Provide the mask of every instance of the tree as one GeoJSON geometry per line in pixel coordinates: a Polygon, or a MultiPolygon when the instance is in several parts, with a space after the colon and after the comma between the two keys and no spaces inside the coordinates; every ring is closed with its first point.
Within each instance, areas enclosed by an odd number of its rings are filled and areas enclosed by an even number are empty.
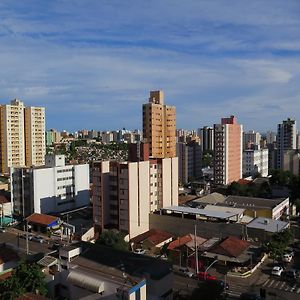
{"type": "Polygon", "coordinates": [[[124,240],[124,235],[116,230],[106,230],[100,235],[97,241],[97,243],[103,245],[114,248],[115,249],[126,251],[128,251],[129,247],[128,243],[124,240]]]}
{"type": "Polygon", "coordinates": [[[12,300],[23,294],[27,293],[31,293],[43,295],[47,294],[46,284],[44,280],[44,275],[42,272],[40,267],[36,264],[23,261],[18,266],[13,273],[11,277],[1,282],[0,283],[0,298],[4,300],[12,300]]]}

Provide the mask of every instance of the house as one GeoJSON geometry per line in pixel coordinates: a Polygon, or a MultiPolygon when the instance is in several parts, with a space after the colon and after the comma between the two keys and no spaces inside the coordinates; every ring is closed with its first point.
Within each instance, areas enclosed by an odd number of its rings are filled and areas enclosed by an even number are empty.
{"type": "Polygon", "coordinates": [[[157,252],[160,248],[172,241],[172,234],[169,233],[164,231],[154,229],[150,229],[150,230],[131,239],[130,241],[134,248],[139,248],[148,249],[153,252],[157,252]]]}
{"type": "Polygon", "coordinates": [[[0,274],[16,267],[19,260],[19,257],[17,253],[13,249],[9,247],[4,243],[2,244],[0,244],[0,274]]]}
{"type": "Polygon", "coordinates": [[[32,226],[31,228],[35,231],[37,231],[45,233],[49,230],[52,229],[58,229],[59,227],[61,222],[59,217],[52,216],[44,214],[34,213],[33,214],[26,218],[27,223],[32,226]]]}

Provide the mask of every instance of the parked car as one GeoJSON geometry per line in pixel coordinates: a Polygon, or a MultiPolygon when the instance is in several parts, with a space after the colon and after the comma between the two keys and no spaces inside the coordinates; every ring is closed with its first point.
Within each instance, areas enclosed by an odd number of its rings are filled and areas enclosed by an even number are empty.
{"type": "Polygon", "coordinates": [[[28,236],[28,240],[32,240],[33,236],[33,234],[29,233],[24,233],[20,235],[20,238],[26,239],[28,236]]]}
{"type": "Polygon", "coordinates": [[[201,280],[217,280],[217,277],[209,274],[208,272],[200,272],[196,274],[195,277],[201,280]]]}
{"type": "Polygon", "coordinates": [[[277,276],[281,276],[282,272],[283,272],[283,268],[280,266],[274,266],[271,272],[272,275],[277,276]]]}
{"type": "Polygon", "coordinates": [[[239,300],[261,300],[261,297],[255,293],[245,292],[247,293],[242,293],[239,298],[239,300]]]}
{"type": "Polygon", "coordinates": [[[282,261],[285,262],[290,263],[292,260],[293,256],[292,255],[287,253],[288,254],[284,254],[283,258],[282,256],[282,261]]]}
{"type": "Polygon", "coordinates": [[[298,271],[294,269],[289,269],[291,270],[286,270],[288,271],[284,272],[284,276],[289,279],[295,279],[299,276],[298,271]]]}
{"type": "Polygon", "coordinates": [[[145,254],[146,251],[144,249],[138,248],[133,251],[135,254],[145,254]]]}
{"type": "Polygon", "coordinates": [[[6,232],[5,227],[0,226],[2,227],[0,227],[0,232],[3,233],[5,233],[6,232]]]}
{"type": "Polygon", "coordinates": [[[178,269],[178,273],[185,276],[190,278],[194,276],[194,273],[190,271],[187,267],[179,267],[178,269]]]}
{"type": "Polygon", "coordinates": [[[45,241],[43,237],[41,236],[33,236],[31,240],[36,242],[43,243],[45,241]]]}

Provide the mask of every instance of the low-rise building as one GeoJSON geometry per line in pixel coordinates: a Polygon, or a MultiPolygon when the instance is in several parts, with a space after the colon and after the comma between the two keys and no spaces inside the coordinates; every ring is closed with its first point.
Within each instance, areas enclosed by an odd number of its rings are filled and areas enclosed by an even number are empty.
{"type": "Polygon", "coordinates": [[[26,217],[34,213],[54,214],[83,207],[89,205],[90,201],[89,184],[89,164],[66,165],[64,155],[46,155],[46,165],[41,167],[21,168],[12,168],[11,172],[12,194],[12,206],[14,215],[20,217],[26,217]]]}

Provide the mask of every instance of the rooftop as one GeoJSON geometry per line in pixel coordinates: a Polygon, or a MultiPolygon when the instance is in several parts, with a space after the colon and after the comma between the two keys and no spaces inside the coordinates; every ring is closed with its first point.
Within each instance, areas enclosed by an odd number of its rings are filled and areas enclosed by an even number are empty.
{"type": "Polygon", "coordinates": [[[131,239],[131,242],[138,243],[140,243],[146,240],[150,241],[154,246],[159,244],[171,238],[172,238],[172,234],[169,233],[164,231],[154,229],[150,229],[150,230],[131,239]]]}
{"type": "Polygon", "coordinates": [[[231,213],[219,211],[217,211],[202,209],[188,207],[178,206],[169,206],[171,207],[166,207],[161,209],[161,210],[166,211],[170,211],[174,213],[178,213],[195,215],[204,217],[209,218],[224,219],[228,219],[233,217],[237,215],[236,213],[231,213]]]}
{"type": "Polygon", "coordinates": [[[212,193],[203,197],[193,200],[193,202],[200,203],[210,204],[214,204],[222,202],[225,200],[226,196],[223,195],[219,193],[215,192],[213,193],[212,193]]]}
{"type": "Polygon", "coordinates": [[[33,223],[38,225],[47,226],[47,227],[52,225],[54,223],[60,220],[58,219],[60,218],[53,216],[48,215],[44,214],[34,213],[33,214],[26,218],[26,219],[28,222],[29,223],[33,223]]]}
{"type": "Polygon", "coordinates": [[[273,233],[281,231],[289,227],[289,223],[283,221],[258,217],[252,221],[246,226],[249,228],[256,228],[265,230],[265,231],[273,233]]]}
{"type": "Polygon", "coordinates": [[[225,205],[233,205],[234,207],[247,208],[247,207],[266,208],[272,209],[274,208],[285,200],[285,198],[275,199],[258,198],[252,197],[239,196],[235,196],[229,195],[220,206],[225,205]]]}

